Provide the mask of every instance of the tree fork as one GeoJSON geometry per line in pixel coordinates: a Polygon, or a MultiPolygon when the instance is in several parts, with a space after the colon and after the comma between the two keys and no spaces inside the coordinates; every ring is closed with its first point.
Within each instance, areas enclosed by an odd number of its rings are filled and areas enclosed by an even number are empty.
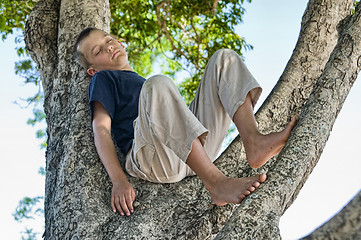
{"type": "Polygon", "coordinates": [[[238,207],[226,225],[218,235],[216,239],[243,239],[250,235],[256,239],[262,238],[273,239],[279,239],[278,221],[280,217],[287,208],[291,204],[316,164],[326,143],[338,114],[361,68],[361,5],[358,3],[355,13],[341,31],[338,42],[329,59],[321,76],[317,81],[307,102],[303,108],[297,124],[290,137],[284,149],[278,156],[279,160],[272,168],[267,182],[264,183],[256,193],[257,197],[250,197],[238,207]]]}
{"type": "MultiPolygon", "coordinates": [[[[109,4],[107,0],[81,1],[48,1],[42,0],[30,15],[26,31],[28,48],[37,62],[42,78],[45,95],[45,110],[47,115],[49,139],[46,158],[47,164],[45,212],[46,224],[45,239],[76,239],[139,239],[143,238],[152,239],[166,238],[183,239],[209,239],[214,237],[228,220],[235,208],[230,221],[218,236],[232,237],[241,236],[238,231],[244,231],[243,236],[254,237],[257,224],[264,223],[269,229],[263,229],[265,236],[278,236],[278,219],[297,194],[308,173],[300,174],[294,170],[290,159],[293,153],[287,152],[297,148],[299,132],[294,134],[294,144],[289,145],[278,159],[282,161],[272,161],[259,171],[268,171],[269,179],[263,187],[249,197],[240,205],[229,205],[222,207],[217,207],[211,203],[210,199],[200,180],[196,177],[190,177],[177,184],[154,184],[133,178],[129,178],[137,192],[136,212],[128,219],[112,212],[109,205],[111,184],[99,160],[94,147],[86,95],[89,78],[72,59],[72,47],[76,36],[85,26],[93,26],[109,31],[109,4]],[[43,22],[49,12],[53,13],[51,24],[43,24],[38,30],[39,22],[43,22]],[[48,49],[45,44],[47,37],[40,32],[52,32],[48,49]],[[279,199],[272,194],[273,189],[281,192],[279,199]],[[253,215],[263,213],[270,208],[268,213],[256,219],[253,215]],[[51,4],[55,4],[54,9],[50,11],[51,4]]],[[[304,16],[299,41],[281,79],[269,98],[256,115],[263,132],[275,131],[285,124],[292,113],[299,111],[308,97],[314,83],[320,75],[337,39],[336,24],[348,14],[353,0],[310,0],[304,16]]],[[[239,137],[216,162],[222,171],[231,176],[246,175],[251,172],[245,161],[245,154],[241,152],[241,143],[239,137]]],[[[306,163],[316,164],[317,160],[310,159],[306,163]]],[[[301,122],[307,122],[307,116],[303,117],[301,122]]],[[[322,149],[322,143],[316,149],[322,149]]]]}

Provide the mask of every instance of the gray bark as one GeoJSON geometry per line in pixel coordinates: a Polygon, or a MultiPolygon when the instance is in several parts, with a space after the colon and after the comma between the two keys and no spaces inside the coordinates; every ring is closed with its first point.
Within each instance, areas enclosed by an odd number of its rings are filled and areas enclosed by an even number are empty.
{"type": "Polygon", "coordinates": [[[360,37],[359,8],[353,17],[344,21],[340,28],[343,34],[339,38],[339,43],[335,49],[337,38],[336,25],[350,13],[353,0],[310,0],[304,15],[299,39],[292,56],[282,76],[269,97],[256,115],[260,128],[264,132],[276,131],[283,127],[291,115],[299,113],[303,109],[298,123],[287,145],[279,156],[258,170],[252,170],[247,166],[240,138],[236,138],[230,146],[219,158],[216,163],[223,172],[230,176],[244,176],[258,172],[267,172],[268,178],[266,183],[239,205],[228,205],[221,208],[213,205],[207,192],[198,177],[191,177],[175,184],[154,184],[133,178],[129,178],[136,190],[135,214],[127,218],[111,212],[110,199],[111,184],[95,150],[89,116],[87,100],[87,90],[89,79],[72,60],[72,48],[76,34],[86,26],[95,26],[105,30],[109,29],[109,3],[104,0],[89,1],[51,0],[43,0],[38,3],[31,14],[27,23],[25,35],[27,47],[40,70],[45,94],[45,102],[44,106],[47,117],[48,146],[46,157],[46,197],[45,201],[46,239],[210,239],[215,237],[219,239],[253,239],[258,238],[275,239],[279,238],[278,222],[281,215],[292,203],[318,160],[332,128],[333,123],[353,82],[356,78],[360,65],[360,37]]]}
{"type": "Polygon", "coordinates": [[[318,79],[305,105],[302,109],[297,125],[293,131],[285,147],[278,157],[280,161],[275,162],[271,169],[268,180],[257,193],[257,197],[250,197],[250,201],[240,205],[225,226],[217,236],[217,239],[231,239],[235,237],[241,239],[251,236],[258,238],[275,239],[279,238],[278,227],[279,218],[286,209],[290,205],[319,159],[331,131],[332,127],[348,93],[356,79],[361,66],[360,62],[361,56],[361,21],[360,17],[361,11],[360,5],[353,16],[346,19],[336,45],[321,75],[318,79]]]}

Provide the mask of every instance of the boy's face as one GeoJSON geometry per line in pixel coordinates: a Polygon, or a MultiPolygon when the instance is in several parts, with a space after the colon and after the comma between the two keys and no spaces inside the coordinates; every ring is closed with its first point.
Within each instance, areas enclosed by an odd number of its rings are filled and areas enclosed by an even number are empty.
{"type": "Polygon", "coordinates": [[[126,53],[125,48],[121,43],[102,31],[98,30],[95,30],[90,32],[89,36],[82,40],[79,45],[78,50],[83,53],[88,62],[92,65],[87,70],[92,77],[96,72],[103,70],[131,70],[128,61],[127,53],[126,53]]]}

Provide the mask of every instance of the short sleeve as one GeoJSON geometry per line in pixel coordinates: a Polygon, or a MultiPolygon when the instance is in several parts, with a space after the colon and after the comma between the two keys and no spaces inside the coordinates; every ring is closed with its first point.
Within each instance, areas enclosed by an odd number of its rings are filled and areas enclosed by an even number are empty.
{"type": "Polygon", "coordinates": [[[96,101],[102,104],[103,106],[107,111],[112,119],[113,121],[115,110],[116,97],[115,94],[115,85],[113,80],[108,77],[107,77],[101,73],[103,72],[97,72],[92,78],[89,87],[89,102],[91,114],[91,121],[93,120],[94,102],[96,101]]]}

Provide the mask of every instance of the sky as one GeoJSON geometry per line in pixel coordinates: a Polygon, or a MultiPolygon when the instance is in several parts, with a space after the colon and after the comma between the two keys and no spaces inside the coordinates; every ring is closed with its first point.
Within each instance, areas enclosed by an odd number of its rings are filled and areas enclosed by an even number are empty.
{"type": "MultiPolygon", "coordinates": [[[[41,233],[43,225],[42,220],[36,220],[33,227],[29,221],[18,224],[12,216],[19,201],[25,196],[33,197],[44,194],[44,177],[38,174],[38,169],[45,164],[45,151],[40,149],[40,141],[34,137],[36,130],[44,125],[32,127],[26,124],[27,119],[32,117],[32,108],[22,108],[14,102],[34,95],[38,88],[28,85],[24,85],[22,79],[14,74],[14,62],[18,60],[14,48],[13,35],[5,41],[0,41],[0,63],[2,74],[0,81],[0,106],[3,112],[0,118],[0,157],[2,165],[0,169],[0,187],[3,192],[0,202],[0,230],[2,239],[15,240],[21,239],[21,233],[27,224],[41,233]]],[[[358,170],[361,169],[360,144],[361,126],[358,121],[361,117],[361,110],[359,104],[361,100],[361,84],[359,78],[355,83],[337,119],[320,160],[294,203],[281,218],[280,225],[282,239],[297,239],[307,234],[331,217],[345,205],[361,188],[361,175],[358,170]]],[[[263,92],[258,104],[258,108],[271,90],[282,73],[293,51],[299,34],[301,19],[307,4],[307,0],[285,0],[265,1],[255,0],[250,4],[245,4],[246,11],[243,24],[236,28],[239,35],[245,37],[246,41],[254,46],[254,50],[245,52],[245,62],[252,73],[263,87],[263,92]]]]}

